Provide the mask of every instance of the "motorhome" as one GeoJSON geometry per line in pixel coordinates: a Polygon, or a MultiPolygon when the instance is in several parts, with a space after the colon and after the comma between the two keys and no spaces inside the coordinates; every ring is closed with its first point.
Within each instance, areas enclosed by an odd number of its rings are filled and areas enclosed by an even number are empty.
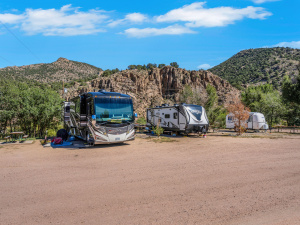
{"type": "MultiPolygon", "coordinates": [[[[246,129],[255,130],[266,130],[268,129],[268,125],[263,114],[258,112],[251,112],[250,111],[248,120],[244,121],[243,122],[243,123],[246,127],[246,129]]],[[[233,114],[231,113],[226,116],[226,128],[230,129],[234,129],[235,127],[235,119],[233,114]]]]}
{"type": "Polygon", "coordinates": [[[69,101],[64,103],[64,117],[65,129],[72,135],[85,141],[90,144],[98,144],[117,143],[134,140],[135,136],[134,124],[135,114],[134,116],[132,96],[114,92],[107,92],[103,89],[98,92],[90,92],[82,94],[69,101]]]}
{"type": "Polygon", "coordinates": [[[157,107],[147,109],[147,123],[150,128],[158,125],[166,131],[180,132],[188,134],[189,133],[205,133],[208,131],[209,123],[204,107],[198,105],[186,104],[175,104],[172,106],[167,105],[169,104],[164,104],[160,106],[155,106],[157,107]]]}

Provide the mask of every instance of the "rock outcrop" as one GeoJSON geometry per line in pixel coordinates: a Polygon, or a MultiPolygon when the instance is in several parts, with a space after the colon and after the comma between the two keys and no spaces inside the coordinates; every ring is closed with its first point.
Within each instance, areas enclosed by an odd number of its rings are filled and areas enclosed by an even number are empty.
{"type": "Polygon", "coordinates": [[[188,85],[197,90],[197,93],[205,98],[207,96],[206,87],[209,84],[216,88],[220,104],[224,104],[240,94],[238,90],[233,87],[226,81],[208,71],[189,71],[184,69],[171,67],[172,66],[167,66],[160,69],[159,68],[155,68],[149,71],[145,70],[125,70],[114,74],[109,77],[100,77],[89,82],[87,87],[80,89],[79,84],[75,84],[74,88],[70,90],[66,97],[69,99],[84,92],[102,89],[109,91],[122,93],[131,95],[134,99],[134,106],[137,113],[145,115],[145,109],[150,106],[159,105],[163,103],[180,103],[180,95],[185,86],[188,85]]]}

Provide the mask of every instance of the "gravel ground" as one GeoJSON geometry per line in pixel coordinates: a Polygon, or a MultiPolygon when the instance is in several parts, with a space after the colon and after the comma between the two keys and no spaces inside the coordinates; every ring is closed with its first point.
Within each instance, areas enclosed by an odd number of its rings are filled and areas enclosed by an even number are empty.
{"type": "Polygon", "coordinates": [[[184,137],[176,138],[177,142],[155,143],[151,140],[139,138],[126,144],[114,145],[105,145],[84,149],[60,149],[44,148],[38,143],[19,145],[6,145],[0,147],[0,225],[17,224],[27,225],[58,224],[213,224],[252,224],[259,225],[300,224],[300,135],[285,135],[279,138],[240,138],[207,135],[207,138],[184,137]]]}

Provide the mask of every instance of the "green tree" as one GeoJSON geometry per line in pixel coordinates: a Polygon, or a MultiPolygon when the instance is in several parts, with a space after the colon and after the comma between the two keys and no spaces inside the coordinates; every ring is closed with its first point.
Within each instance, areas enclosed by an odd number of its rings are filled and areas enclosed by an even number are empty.
{"type": "MultiPolygon", "coordinates": [[[[288,125],[295,125],[300,126],[300,74],[299,74],[296,80],[297,81],[293,83],[289,77],[285,76],[283,80],[282,91],[282,96],[287,108],[286,115],[286,119],[288,123],[288,125]]],[[[299,71],[300,73],[300,68],[299,71]]]]}
{"type": "Polygon", "coordinates": [[[193,94],[193,90],[191,86],[187,85],[185,85],[180,96],[180,101],[183,103],[191,103],[193,94]]]}
{"type": "Polygon", "coordinates": [[[128,68],[130,70],[137,69],[137,66],[135,65],[129,65],[128,68]]]}
{"type": "Polygon", "coordinates": [[[218,97],[216,89],[212,86],[208,84],[206,88],[206,93],[207,91],[208,98],[205,104],[205,108],[209,121],[210,124],[216,126],[220,127],[224,127],[225,125],[225,123],[227,111],[224,107],[218,105],[218,97]]]}
{"type": "Polygon", "coordinates": [[[59,123],[60,114],[62,100],[60,96],[57,92],[50,89],[48,85],[33,86],[23,82],[9,81],[6,80],[4,86],[0,81],[0,122],[2,131],[6,132],[8,126],[11,131],[16,129],[24,131],[27,134],[34,136],[38,135],[42,137],[45,133],[46,129],[57,126],[59,123]]]}
{"type": "Polygon", "coordinates": [[[170,66],[177,68],[179,68],[179,66],[177,62],[172,62],[171,61],[170,66]]]}
{"type": "Polygon", "coordinates": [[[276,90],[274,90],[272,85],[270,84],[264,84],[266,85],[255,86],[251,86],[246,89],[242,94],[242,100],[245,105],[250,108],[252,112],[260,112],[264,114],[266,118],[266,119],[271,126],[275,123],[279,123],[282,118],[283,120],[286,109],[284,104],[283,103],[280,93],[276,90]]]}
{"type": "Polygon", "coordinates": [[[153,63],[155,64],[151,63],[148,63],[146,67],[148,68],[146,69],[150,69],[157,68],[157,64],[153,63]]]}

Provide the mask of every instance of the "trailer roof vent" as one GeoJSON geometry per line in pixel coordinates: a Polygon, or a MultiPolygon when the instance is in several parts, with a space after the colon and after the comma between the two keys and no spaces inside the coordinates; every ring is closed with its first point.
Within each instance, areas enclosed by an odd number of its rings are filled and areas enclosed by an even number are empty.
{"type": "Polygon", "coordinates": [[[106,90],[104,89],[100,89],[99,92],[106,92],[106,90]]]}
{"type": "Polygon", "coordinates": [[[179,104],[174,104],[175,107],[179,106],[179,104]]]}

